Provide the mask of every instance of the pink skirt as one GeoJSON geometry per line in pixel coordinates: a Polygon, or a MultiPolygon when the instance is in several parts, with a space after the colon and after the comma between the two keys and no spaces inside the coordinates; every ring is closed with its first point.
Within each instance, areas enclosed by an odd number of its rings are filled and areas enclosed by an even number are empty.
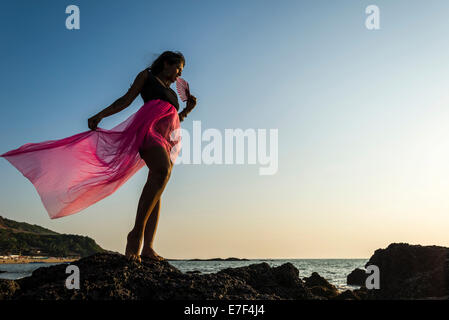
{"type": "Polygon", "coordinates": [[[164,146],[173,164],[181,150],[180,122],[176,108],[168,102],[158,99],[148,101],[136,112],[130,116],[126,120],[109,130],[98,127],[95,131],[91,130],[58,140],[53,140],[37,143],[28,143],[16,149],[0,155],[6,159],[24,175],[35,187],[51,219],[63,217],[79,212],[113,193],[141,168],[146,164],[140,156],[139,151],[154,146],[164,146]]]}

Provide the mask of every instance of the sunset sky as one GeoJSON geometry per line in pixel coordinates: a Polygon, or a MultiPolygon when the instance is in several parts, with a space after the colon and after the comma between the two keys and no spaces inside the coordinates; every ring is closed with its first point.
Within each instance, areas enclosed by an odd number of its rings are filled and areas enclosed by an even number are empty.
{"type": "MultiPolygon", "coordinates": [[[[166,258],[366,258],[393,242],[449,246],[449,46],[448,1],[375,0],[365,1],[273,1],[250,0],[246,1],[75,1],[80,10],[80,30],[67,30],[65,7],[73,3],[62,1],[30,1],[4,0],[0,12],[0,89],[0,154],[29,143],[60,139],[88,130],[87,119],[105,108],[126,92],[137,74],[165,50],[180,50],[187,59],[183,74],[199,102],[181,126],[191,132],[194,121],[201,121],[201,129],[215,128],[224,134],[224,129],[278,129],[278,172],[273,175],[259,175],[259,164],[177,164],[162,197],[162,207],[154,247],[157,253],[166,258]],[[365,8],[373,3],[380,8],[380,30],[367,30],[365,8]]],[[[4,158],[0,158],[0,215],[13,220],[37,224],[58,232],[90,236],[103,248],[124,253],[127,234],[133,226],[139,198],[148,174],[146,166],[113,194],[81,212],[55,220],[50,219],[33,185],[4,158]]],[[[138,110],[144,102],[139,95],[128,108],[103,120],[98,127],[110,129],[138,110]]]]}

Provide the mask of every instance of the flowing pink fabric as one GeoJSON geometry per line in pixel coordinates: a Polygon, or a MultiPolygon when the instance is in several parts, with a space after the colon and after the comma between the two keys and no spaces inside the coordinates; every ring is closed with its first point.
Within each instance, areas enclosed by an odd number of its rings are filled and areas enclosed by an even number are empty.
{"type": "Polygon", "coordinates": [[[63,217],[79,212],[113,193],[141,168],[146,164],[140,156],[139,150],[156,145],[163,146],[170,156],[172,163],[176,160],[181,148],[180,122],[176,108],[168,102],[158,99],[146,102],[140,109],[125,120],[110,130],[99,128],[83,132],[60,140],[53,140],[37,143],[29,143],[1,155],[22,173],[35,187],[51,219],[63,217]]]}

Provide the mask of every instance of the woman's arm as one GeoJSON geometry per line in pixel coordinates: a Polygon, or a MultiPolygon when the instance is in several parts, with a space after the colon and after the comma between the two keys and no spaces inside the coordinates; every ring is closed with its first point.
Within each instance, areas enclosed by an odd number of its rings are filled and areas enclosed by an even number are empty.
{"type": "Polygon", "coordinates": [[[103,110],[96,115],[103,118],[111,115],[117,113],[126,108],[131,104],[141,91],[146,79],[147,74],[144,70],[139,73],[136,77],[132,85],[129,89],[126,94],[119,98],[109,106],[103,110]]]}
{"type": "Polygon", "coordinates": [[[94,131],[101,119],[111,115],[117,113],[126,108],[131,104],[141,91],[146,80],[147,74],[146,70],[139,73],[136,77],[133,83],[129,89],[126,94],[119,98],[115,101],[109,106],[98,113],[92,117],[88,119],[88,127],[94,131]]]}

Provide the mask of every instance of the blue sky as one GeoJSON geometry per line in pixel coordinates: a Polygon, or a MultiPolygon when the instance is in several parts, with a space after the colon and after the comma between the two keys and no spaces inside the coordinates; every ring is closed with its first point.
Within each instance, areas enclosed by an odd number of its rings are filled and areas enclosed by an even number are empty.
{"type": "MultiPolygon", "coordinates": [[[[449,172],[448,125],[449,45],[446,40],[449,29],[447,22],[448,1],[434,1],[429,5],[423,1],[170,1],[9,1],[2,1],[0,13],[0,35],[3,45],[0,51],[0,154],[27,143],[58,139],[88,130],[87,119],[107,106],[126,92],[136,75],[164,50],[179,50],[186,56],[183,74],[199,102],[182,126],[191,131],[193,120],[200,121],[203,129],[250,128],[279,129],[279,171],[273,176],[258,176],[258,165],[177,165],[162,197],[162,208],[154,248],[163,257],[182,258],[238,257],[257,258],[367,258],[378,248],[393,242],[448,245],[449,172]],[[373,3],[380,8],[380,30],[370,31],[365,28],[365,8],[373,3]],[[67,30],[65,9],[70,3],[80,7],[80,30],[67,30]]],[[[50,220],[32,184],[4,159],[0,163],[0,216],[41,225],[59,232],[89,235],[107,249],[124,252],[126,235],[133,223],[141,190],[146,180],[147,168],[142,169],[114,194],[77,214],[60,219],[50,220]]],[[[139,95],[130,107],[103,120],[99,127],[111,128],[139,109],[143,102],[139,95]]]]}

